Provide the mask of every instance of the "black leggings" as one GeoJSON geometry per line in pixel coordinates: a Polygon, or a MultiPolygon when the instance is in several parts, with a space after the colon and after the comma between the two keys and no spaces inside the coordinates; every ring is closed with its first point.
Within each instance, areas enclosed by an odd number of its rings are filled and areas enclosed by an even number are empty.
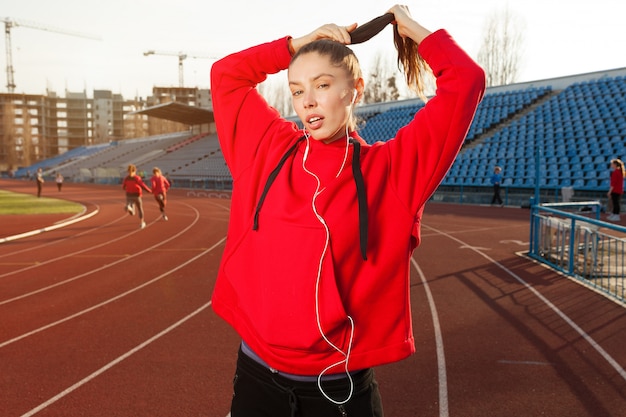
{"type": "Polygon", "coordinates": [[[164,193],[162,193],[154,195],[154,197],[159,207],[160,212],[163,213],[165,212],[166,201],[166,197],[164,193]]]}
{"type": "Polygon", "coordinates": [[[621,194],[615,193],[611,193],[612,203],[613,207],[612,208],[613,215],[614,214],[620,215],[620,204],[621,194]]]}
{"type": "Polygon", "coordinates": [[[493,204],[497,203],[501,205],[503,204],[503,202],[500,195],[500,185],[498,184],[494,184],[493,189],[494,193],[492,199],[491,204],[493,204]]]}
{"type": "MultiPolygon", "coordinates": [[[[231,408],[231,417],[357,417],[383,417],[382,405],[373,370],[369,369],[357,372],[353,375],[354,389],[351,399],[345,404],[340,406],[329,401],[321,394],[316,381],[306,382],[295,381],[276,374],[243,353],[240,348],[237,364],[237,368],[233,383],[234,387],[234,393],[231,408]]],[[[327,395],[337,400],[343,400],[348,396],[350,384],[347,378],[342,378],[321,383],[327,395]]]]}

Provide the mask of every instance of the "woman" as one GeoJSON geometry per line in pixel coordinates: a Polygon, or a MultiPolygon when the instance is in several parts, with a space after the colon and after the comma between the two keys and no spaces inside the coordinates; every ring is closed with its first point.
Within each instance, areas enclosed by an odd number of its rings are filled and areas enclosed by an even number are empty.
{"type": "Polygon", "coordinates": [[[64,179],[63,175],[59,172],[57,172],[56,175],[55,179],[59,193],[62,189],[62,187],[64,179]]]}
{"type": "Polygon", "coordinates": [[[42,168],[38,168],[36,172],[37,195],[38,198],[41,197],[42,190],[45,180],[44,180],[42,168]]]}
{"type": "Polygon", "coordinates": [[[128,175],[123,179],[122,187],[125,191],[126,195],[126,203],[125,210],[131,215],[135,215],[135,206],[137,209],[138,216],[140,220],[140,228],[143,229],[147,226],[144,220],[144,214],[142,200],[142,189],[150,193],[152,192],[137,173],[136,166],[133,164],[128,164],[127,171],[128,175]]]}
{"type": "Polygon", "coordinates": [[[485,88],[484,72],[458,47],[445,30],[432,33],[413,20],[407,7],[397,5],[374,23],[394,21],[394,38],[409,85],[419,85],[425,59],[438,79],[438,92],[408,125],[399,130],[394,140],[369,146],[354,129],[353,107],[363,97],[364,83],[357,59],[347,45],[364,34],[353,26],[325,25],[299,38],[287,37],[230,55],[213,65],[211,83],[215,119],[221,147],[234,180],[228,237],[212,300],[215,312],[232,325],[242,338],[235,378],[231,417],[348,415],[353,416],[382,416],[382,405],[371,367],[403,359],[415,352],[408,289],[410,255],[420,242],[419,229],[424,205],[446,174],[462,144],[485,88]],[[286,69],[294,107],[305,129],[284,119],[266,103],[255,87],[269,75],[286,69]]]}
{"type": "Polygon", "coordinates": [[[626,173],[623,162],[619,159],[613,159],[611,162],[611,166],[610,187],[606,195],[611,199],[612,205],[612,213],[608,215],[607,220],[612,221],[620,221],[620,202],[624,189],[624,178],[626,173]]]}
{"type": "Polygon", "coordinates": [[[161,214],[164,221],[169,220],[165,212],[166,201],[167,203],[166,196],[167,192],[170,187],[170,183],[167,178],[163,176],[161,171],[159,167],[154,167],[152,173],[153,171],[153,176],[151,178],[151,184],[152,192],[157,203],[158,203],[161,214]]]}

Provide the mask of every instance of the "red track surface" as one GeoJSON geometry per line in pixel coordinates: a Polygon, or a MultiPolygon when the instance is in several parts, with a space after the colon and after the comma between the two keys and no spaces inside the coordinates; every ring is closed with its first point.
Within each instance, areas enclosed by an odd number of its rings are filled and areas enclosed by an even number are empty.
{"type": "MultiPolygon", "coordinates": [[[[173,190],[169,197],[168,222],[161,221],[151,196],[143,197],[148,227],[140,231],[138,219],[123,212],[123,192],[119,187],[66,184],[60,194],[48,186],[43,194],[82,202],[93,216],[71,225],[0,244],[0,416],[227,416],[229,407],[232,379],[239,340],[235,333],[211,311],[210,298],[227,226],[229,199],[208,198],[206,193],[173,190]]],[[[417,354],[406,360],[376,369],[387,417],[581,416],[621,416],[626,408],[626,309],[592,291],[516,254],[528,248],[528,210],[430,204],[424,217],[422,246],[415,253],[411,281],[417,354]]],[[[15,218],[0,217],[0,237],[40,229],[60,220],[59,216],[22,216],[15,218]]],[[[20,181],[0,181],[0,189],[33,193],[34,184],[20,181]]]]}

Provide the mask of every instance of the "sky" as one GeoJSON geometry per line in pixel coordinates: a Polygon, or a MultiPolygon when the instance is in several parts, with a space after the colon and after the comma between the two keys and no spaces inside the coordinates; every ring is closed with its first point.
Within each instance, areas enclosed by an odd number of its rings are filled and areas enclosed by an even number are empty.
{"type": "MultiPolygon", "coordinates": [[[[310,1],[288,0],[96,0],[0,0],[0,20],[10,19],[23,25],[11,28],[12,62],[17,93],[44,94],[49,90],[63,97],[66,92],[86,92],[91,98],[93,90],[110,90],[127,98],[149,96],[154,86],[179,86],[178,54],[182,52],[190,56],[183,63],[185,87],[210,88],[210,68],[215,59],[244,48],[290,35],[301,36],[326,23],[345,25],[355,22],[361,24],[387,11],[395,3],[376,0],[322,0],[310,1]],[[52,32],[45,28],[52,28],[81,35],[52,32]],[[156,50],[158,55],[143,56],[147,50],[156,50]],[[96,36],[96,40],[84,36],[96,36]]],[[[524,45],[518,82],[523,82],[626,67],[626,3],[621,0],[570,1],[547,0],[421,0],[407,2],[413,17],[429,30],[445,28],[474,59],[481,44],[485,24],[490,15],[508,10],[523,27],[524,45]]],[[[387,28],[373,40],[353,47],[366,74],[376,55],[388,57],[393,65],[394,52],[391,28],[387,28]]],[[[0,56],[0,92],[7,92],[6,42],[1,41],[3,52],[0,56]]]]}

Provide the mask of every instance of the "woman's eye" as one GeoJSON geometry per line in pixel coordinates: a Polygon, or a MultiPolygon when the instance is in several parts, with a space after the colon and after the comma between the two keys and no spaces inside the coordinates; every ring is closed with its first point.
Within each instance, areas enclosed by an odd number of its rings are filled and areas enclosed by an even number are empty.
{"type": "Polygon", "coordinates": [[[298,96],[302,94],[302,91],[300,90],[295,90],[297,91],[292,91],[292,95],[295,97],[296,96],[298,96]]]}

